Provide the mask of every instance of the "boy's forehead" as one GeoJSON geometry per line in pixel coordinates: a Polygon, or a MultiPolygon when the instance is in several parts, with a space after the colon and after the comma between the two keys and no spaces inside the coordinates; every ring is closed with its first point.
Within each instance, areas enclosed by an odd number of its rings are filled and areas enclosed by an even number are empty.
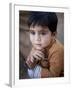
{"type": "Polygon", "coordinates": [[[31,26],[30,29],[32,31],[47,31],[48,29],[48,27],[44,26],[31,26]]]}

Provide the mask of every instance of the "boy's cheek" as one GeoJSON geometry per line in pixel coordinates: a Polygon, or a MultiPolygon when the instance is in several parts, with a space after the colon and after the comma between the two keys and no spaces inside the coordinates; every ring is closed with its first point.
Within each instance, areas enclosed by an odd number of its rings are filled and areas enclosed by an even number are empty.
{"type": "Polygon", "coordinates": [[[30,41],[33,42],[34,42],[34,37],[30,35],[30,41]]]}

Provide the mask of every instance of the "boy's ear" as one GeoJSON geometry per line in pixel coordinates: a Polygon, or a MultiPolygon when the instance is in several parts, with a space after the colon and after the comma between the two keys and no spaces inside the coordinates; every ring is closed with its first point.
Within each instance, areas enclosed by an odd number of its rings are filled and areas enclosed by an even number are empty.
{"type": "Polygon", "coordinates": [[[56,36],[57,32],[53,32],[52,35],[55,36],[56,36]]]}

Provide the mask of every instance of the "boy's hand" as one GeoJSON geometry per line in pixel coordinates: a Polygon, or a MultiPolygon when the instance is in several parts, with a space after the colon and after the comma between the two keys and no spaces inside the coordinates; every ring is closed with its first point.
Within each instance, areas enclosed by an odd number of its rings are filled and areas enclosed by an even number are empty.
{"type": "Polygon", "coordinates": [[[33,58],[32,60],[32,57],[29,56],[26,61],[26,65],[27,64],[29,68],[34,68],[34,66],[35,66],[37,62],[36,61],[32,62],[33,58]]]}
{"type": "Polygon", "coordinates": [[[44,55],[42,51],[37,50],[33,50],[30,54],[26,62],[29,67],[29,68],[33,68],[37,63],[38,61],[44,59],[44,55]]]}
{"type": "Polygon", "coordinates": [[[44,53],[42,51],[38,50],[35,50],[31,52],[32,59],[32,63],[34,61],[38,61],[44,59],[44,53]]]}

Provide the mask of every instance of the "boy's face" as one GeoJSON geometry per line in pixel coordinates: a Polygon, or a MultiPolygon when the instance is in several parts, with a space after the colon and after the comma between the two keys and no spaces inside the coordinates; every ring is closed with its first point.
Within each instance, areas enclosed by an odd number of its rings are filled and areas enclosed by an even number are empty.
{"type": "Polygon", "coordinates": [[[48,46],[52,40],[54,36],[53,36],[51,32],[48,28],[49,27],[36,26],[38,25],[34,26],[35,27],[31,26],[30,29],[30,39],[33,46],[35,48],[39,50],[41,50],[48,46]]]}

